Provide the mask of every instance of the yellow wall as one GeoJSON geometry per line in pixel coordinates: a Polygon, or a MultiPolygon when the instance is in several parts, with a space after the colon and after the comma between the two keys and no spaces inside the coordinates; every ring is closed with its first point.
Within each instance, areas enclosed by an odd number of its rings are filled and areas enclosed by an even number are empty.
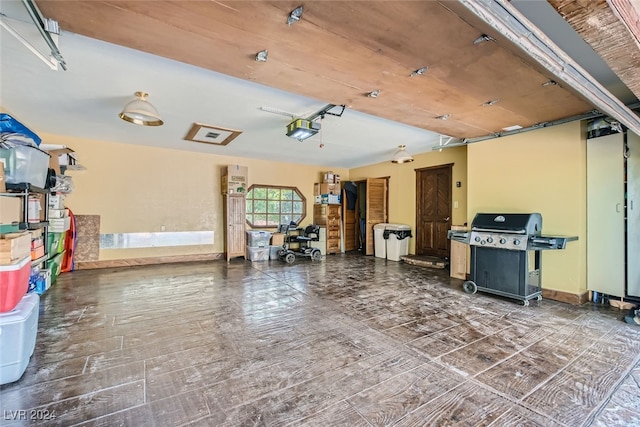
{"type": "Polygon", "coordinates": [[[579,236],[579,240],[568,244],[567,249],[559,251],[546,251],[542,253],[542,288],[578,294],[586,291],[586,135],[580,122],[576,122],[468,145],[468,221],[470,225],[476,212],[540,212],[543,218],[543,234],[552,234],[579,236]]]}
{"type": "MultiPolygon", "coordinates": [[[[389,177],[389,215],[388,222],[393,223],[408,224],[414,231],[416,222],[416,174],[414,170],[435,166],[453,163],[452,174],[452,200],[458,203],[458,208],[452,208],[452,225],[462,225],[467,219],[467,158],[466,147],[453,148],[413,155],[414,162],[402,164],[387,162],[351,169],[349,173],[350,179],[355,181],[368,178],[381,177],[389,177]],[[461,181],[461,187],[457,188],[454,183],[461,181]]],[[[410,239],[409,253],[415,253],[415,246],[414,239],[410,239]]]]}
{"type": "Polygon", "coordinates": [[[142,146],[95,140],[80,139],[43,133],[39,135],[45,144],[63,144],[75,150],[79,163],[86,167],[87,171],[70,171],[66,174],[73,177],[75,189],[66,199],[66,205],[77,215],[101,215],[101,233],[160,232],[164,225],[165,231],[214,231],[214,245],[167,247],[137,249],[101,250],[99,260],[126,259],[142,257],[218,253],[224,253],[222,206],[222,197],[220,189],[220,170],[222,166],[238,164],[249,168],[249,184],[295,186],[305,195],[307,203],[307,215],[302,225],[312,223],[314,196],[313,184],[320,181],[321,171],[331,170],[340,175],[342,179],[348,179],[348,169],[273,162],[142,146]]]}

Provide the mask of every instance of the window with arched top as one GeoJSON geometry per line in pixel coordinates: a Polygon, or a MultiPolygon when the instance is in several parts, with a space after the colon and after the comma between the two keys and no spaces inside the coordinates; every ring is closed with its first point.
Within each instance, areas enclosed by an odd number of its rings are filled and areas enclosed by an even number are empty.
{"type": "Polygon", "coordinates": [[[253,184],[246,193],[246,219],[248,224],[253,228],[275,228],[282,224],[287,224],[294,223],[298,226],[306,215],[306,199],[296,187],[288,187],[261,185],[253,184]]]}

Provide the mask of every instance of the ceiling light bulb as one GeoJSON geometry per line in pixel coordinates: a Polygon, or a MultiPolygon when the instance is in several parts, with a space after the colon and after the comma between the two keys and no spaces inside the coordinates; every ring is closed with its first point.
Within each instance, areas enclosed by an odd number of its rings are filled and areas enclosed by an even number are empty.
{"type": "Polygon", "coordinates": [[[291,11],[289,17],[288,15],[287,24],[290,25],[300,20],[302,16],[303,10],[303,6],[301,5],[291,11]]]}
{"type": "Polygon", "coordinates": [[[149,103],[146,98],[147,98],[148,94],[144,92],[135,92],[136,99],[127,104],[119,115],[120,118],[128,122],[144,126],[159,126],[164,123],[154,106],[149,103]]]}
{"type": "Polygon", "coordinates": [[[410,76],[412,77],[422,75],[428,70],[428,67],[422,67],[412,72],[410,76]]]}
{"type": "Polygon", "coordinates": [[[261,51],[256,54],[255,59],[258,62],[266,62],[268,58],[268,50],[266,49],[261,51]]]}
{"type": "Polygon", "coordinates": [[[368,97],[377,98],[381,91],[379,90],[381,89],[377,89],[373,91],[372,91],[367,94],[368,97]]]}

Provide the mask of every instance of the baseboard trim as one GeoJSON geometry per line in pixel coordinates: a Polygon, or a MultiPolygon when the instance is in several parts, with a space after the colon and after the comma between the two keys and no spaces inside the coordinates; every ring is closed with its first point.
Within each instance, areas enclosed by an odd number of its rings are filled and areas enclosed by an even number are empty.
{"type": "Polygon", "coordinates": [[[214,253],[212,254],[178,255],[176,256],[165,256],[140,258],[94,261],[81,261],[74,263],[75,268],[79,270],[111,268],[137,266],[187,262],[220,260],[225,259],[225,253],[214,253]]]}
{"type": "Polygon", "coordinates": [[[585,292],[578,294],[555,290],[546,289],[542,289],[542,296],[544,299],[548,299],[570,304],[573,305],[581,305],[589,301],[589,293],[585,291],[585,292]]]}

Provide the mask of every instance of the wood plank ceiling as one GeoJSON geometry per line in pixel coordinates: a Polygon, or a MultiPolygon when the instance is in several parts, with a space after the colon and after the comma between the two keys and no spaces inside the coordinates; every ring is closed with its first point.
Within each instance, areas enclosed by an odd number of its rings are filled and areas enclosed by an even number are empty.
{"type": "MultiPolygon", "coordinates": [[[[355,110],[459,138],[471,138],[500,132],[503,128],[514,125],[526,127],[584,113],[594,108],[589,102],[570,88],[559,85],[543,85],[554,77],[517,52],[504,39],[463,12],[454,13],[445,1],[320,1],[304,3],[303,19],[288,26],[286,20],[291,10],[300,5],[299,1],[51,1],[40,0],[36,3],[45,16],[57,20],[61,29],[161,56],[334,104],[344,104],[355,110]],[[263,49],[268,49],[268,62],[256,62],[255,55],[263,49]],[[483,34],[488,34],[496,40],[473,44],[483,34]],[[412,72],[422,67],[429,67],[423,75],[411,76],[412,72]],[[381,92],[376,98],[366,95],[375,89],[381,92]]],[[[567,2],[556,1],[558,9],[567,2]]],[[[628,78],[638,80],[637,74],[628,78]]]]}
{"type": "Polygon", "coordinates": [[[573,0],[549,0],[549,2],[576,31],[603,59],[633,93],[640,99],[640,47],[640,4],[634,4],[624,0],[593,0],[577,2],[573,0]]]}

